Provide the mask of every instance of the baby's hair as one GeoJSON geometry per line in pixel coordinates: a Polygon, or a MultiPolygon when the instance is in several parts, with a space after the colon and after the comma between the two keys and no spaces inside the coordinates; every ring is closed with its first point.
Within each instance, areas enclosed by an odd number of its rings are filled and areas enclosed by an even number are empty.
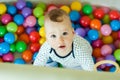
{"type": "Polygon", "coordinates": [[[58,22],[62,22],[64,20],[64,16],[68,16],[68,14],[64,11],[61,9],[55,9],[51,10],[48,14],[48,18],[49,17],[51,21],[58,22]]]}

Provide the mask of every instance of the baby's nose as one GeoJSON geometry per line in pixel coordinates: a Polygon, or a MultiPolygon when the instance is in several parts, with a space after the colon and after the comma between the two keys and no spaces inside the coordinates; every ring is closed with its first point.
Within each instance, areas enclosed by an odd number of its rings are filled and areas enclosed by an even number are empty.
{"type": "Polygon", "coordinates": [[[59,37],[58,42],[60,43],[58,44],[63,44],[64,42],[64,38],[63,37],[59,37]]]}

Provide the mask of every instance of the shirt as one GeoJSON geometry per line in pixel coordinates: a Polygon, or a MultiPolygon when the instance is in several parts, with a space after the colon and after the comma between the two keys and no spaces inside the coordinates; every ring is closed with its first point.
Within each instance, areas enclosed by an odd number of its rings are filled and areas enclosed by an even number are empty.
{"type": "Polygon", "coordinates": [[[61,65],[65,68],[78,69],[82,70],[80,69],[84,70],[91,71],[93,71],[94,64],[92,56],[92,48],[88,41],[81,37],[75,34],[73,40],[72,47],[72,51],[67,55],[63,57],[59,56],[53,48],[51,48],[51,47],[48,43],[47,41],[42,45],[34,62],[33,65],[44,66],[45,66],[48,59],[50,58],[54,61],[59,62],[57,63],[63,64],[61,65]]]}

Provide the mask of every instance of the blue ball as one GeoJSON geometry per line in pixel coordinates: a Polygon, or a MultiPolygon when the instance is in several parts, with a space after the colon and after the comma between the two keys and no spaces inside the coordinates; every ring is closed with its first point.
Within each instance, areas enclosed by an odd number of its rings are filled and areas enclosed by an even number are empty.
{"type": "Polygon", "coordinates": [[[5,54],[7,54],[8,53],[10,49],[10,45],[6,42],[2,42],[1,44],[0,42],[0,53],[5,54]]]}
{"type": "Polygon", "coordinates": [[[74,22],[79,20],[80,19],[80,15],[78,11],[73,10],[73,12],[72,10],[69,14],[69,16],[72,22],[73,21],[74,22]]]}
{"type": "Polygon", "coordinates": [[[116,20],[112,20],[110,23],[110,26],[113,31],[118,31],[120,28],[120,21],[116,20]]]}
{"type": "Polygon", "coordinates": [[[115,67],[111,67],[110,70],[110,72],[115,72],[116,68],[115,67]]]}
{"type": "Polygon", "coordinates": [[[24,23],[24,19],[23,15],[19,14],[16,14],[14,17],[14,22],[18,25],[22,25],[24,23]]]}
{"type": "Polygon", "coordinates": [[[39,52],[35,52],[33,55],[32,60],[34,61],[35,60],[38,53],[39,52]]]}
{"type": "Polygon", "coordinates": [[[11,5],[9,5],[7,9],[7,12],[11,15],[15,15],[17,12],[17,8],[15,6],[11,5]]]}
{"type": "Polygon", "coordinates": [[[14,64],[26,64],[26,63],[22,58],[18,58],[14,60],[14,64]]]}
{"type": "Polygon", "coordinates": [[[28,1],[26,1],[26,7],[33,8],[33,6],[32,2],[28,1]]]}
{"type": "Polygon", "coordinates": [[[93,29],[92,29],[88,31],[88,35],[89,39],[93,40],[97,40],[99,38],[99,34],[97,30],[93,29]]]}
{"type": "Polygon", "coordinates": [[[4,37],[4,41],[9,43],[10,44],[14,43],[15,41],[15,35],[13,33],[9,32],[7,33],[6,33],[4,37]]]}

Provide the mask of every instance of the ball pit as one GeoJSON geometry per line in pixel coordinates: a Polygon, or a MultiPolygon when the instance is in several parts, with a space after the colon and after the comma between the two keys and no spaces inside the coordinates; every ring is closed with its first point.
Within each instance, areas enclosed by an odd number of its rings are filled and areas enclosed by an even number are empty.
{"type": "MultiPolygon", "coordinates": [[[[116,60],[114,60],[119,66],[120,64],[120,30],[120,13],[118,10],[114,9],[104,6],[95,6],[88,3],[86,4],[81,4],[83,3],[77,1],[73,1],[70,5],[59,5],[51,4],[39,3],[35,6],[30,2],[23,0],[18,0],[18,1],[12,4],[10,4],[0,3],[0,52],[0,58],[2,62],[12,62],[16,64],[26,64],[34,61],[36,54],[38,51],[40,47],[44,42],[45,41],[44,22],[44,15],[46,12],[56,8],[58,8],[62,9],[67,12],[70,17],[71,21],[73,25],[72,25],[75,31],[75,33],[89,41],[93,49],[93,54],[92,54],[95,61],[95,63],[102,60],[110,60],[114,58],[116,60]],[[16,56],[14,55],[20,53],[21,54],[20,58],[12,58],[16,56]],[[9,55],[4,57],[4,55],[8,55],[7,54],[9,55]],[[5,59],[7,56],[8,60],[5,59]],[[108,57],[108,56],[112,56],[113,57],[108,57]]],[[[108,71],[113,70],[113,66],[112,65],[110,66],[106,66],[109,67],[108,71]]],[[[105,70],[106,65],[102,65],[102,70],[105,70]]]]}

